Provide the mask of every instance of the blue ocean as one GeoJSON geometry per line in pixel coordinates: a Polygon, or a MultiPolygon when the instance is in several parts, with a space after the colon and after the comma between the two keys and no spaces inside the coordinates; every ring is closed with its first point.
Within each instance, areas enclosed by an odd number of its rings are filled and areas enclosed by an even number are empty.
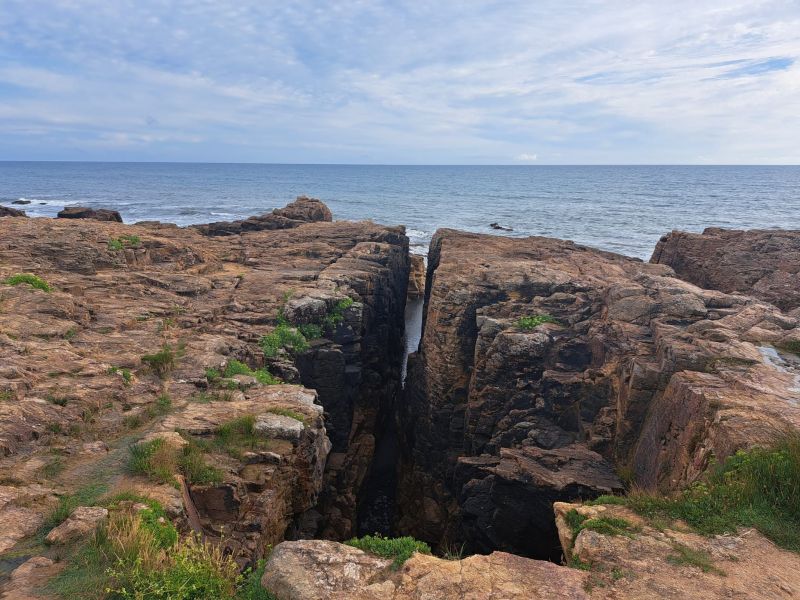
{"type": "Polygon", "coordinates": [[[405,224],[415,252],[424,252],[435,229],[443,227],[514,236],[542,235],[562,238],[647,260],[660,236],[673,229],[700,231],[706,227],[800,229],[800,166],[394,166],[156,163],[0,162],[0,204],[9,205],[14,201],[30,202],[19,207],[32,216],[53,216],[66,205],[81,205],[118,209],[126,222],[159,220],[180,225],[241,218],[282,206],[300,194],[324,199],[338,219],[356,220],[369,219],[384,224],[405,224]],[[488,226],[495,222],[514,231],[498,233],[488,226]]]}

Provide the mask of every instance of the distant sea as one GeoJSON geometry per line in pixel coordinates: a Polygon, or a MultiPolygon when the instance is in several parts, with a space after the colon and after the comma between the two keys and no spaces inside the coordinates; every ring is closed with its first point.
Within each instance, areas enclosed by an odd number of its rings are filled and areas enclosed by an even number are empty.
{"type": "Polygon", "coordinates": [[[647,260],[660,236],[673,229],[700,231],[706,227],[800,229],[800,167],[722,166],[403,166],[44,162],[0,162],[0,204],[11,206],[14,200],[30,200],[30,204],[18,206],[32,216],[53,216],[66,205],[81,205],[118,209],[127,223],[148,219],[184,224],[237,219],[279,208],[301,194],[319,198],[327,203],[337,219],[355,220],[370,219],[383,224],[405,224],[415,252],[425,252],[432,233],[440,227],[515,236],[539,235],[557,237],[647,260]],[[513,232],[496,232],[488,226],[493,222],[512,228],[513,232]]]}

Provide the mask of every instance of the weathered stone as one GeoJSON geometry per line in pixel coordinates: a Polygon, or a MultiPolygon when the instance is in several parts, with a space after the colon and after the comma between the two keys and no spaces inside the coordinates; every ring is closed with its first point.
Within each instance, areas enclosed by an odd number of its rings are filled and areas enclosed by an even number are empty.
{"type": "Polygon", "coordinates": [[[73,207],[66,207],[57,214],[57,218],[74,219],[91,219],[101,221],[112,221],[122,223],[121,215],[118,211],[106,209],[95,209],[84,207],[75,206],[73,207]]]}
{"type": "Polygon", "coordinates": [[[27,217],[26,213],[24,211],[4,206],[0,206],[0,217],[27,217]]]}
{"type": "Polygon", "coordinates": [[[754,296],[788,311],[800,307],[800,231],[778,230],[729,230],[718,228],[707,228],[700,234],[674,231],[662,237],[656,247],[650,262],[668,265],[674,269],[677,276],[698,286],[728,293],[740,293],[754,296]]]}
{"type": "Polygon", "coordinates": [[[411,255],[410,272],[408,291],[409,298],[418,298],[424,296],[426,271],[425,264],[425,259],[423,256],[414,254],[415,255],[411,255]]]}
{"type": "Polygon", "coordinates": [[[93,506],[95,507],[77,507],[65,521],[50,531],[45,538],[45,541],[50,544],[64,545],[93,533],[96,529],[108,516],[108,511],[106,508],[93,506]]]}
{"type": "Polygon", "coordinates": [[[302,435],[304,428],[303,422],[292,417],[276,414],[267,413],[258,415],[254,427],[256,431],[270,438],[290,440],[298,440],[302,435]]]}
{"type": "Polygon", "coordinates": [[[38,599],[45,600],[53,597],[44,591],[46,583],[64,567],[64,563],[58,563],[49,558],[41,556],[35,556],[26,561],[12,572],[8,580],[2,588],[1,600],[34,600],[38,599]]]}

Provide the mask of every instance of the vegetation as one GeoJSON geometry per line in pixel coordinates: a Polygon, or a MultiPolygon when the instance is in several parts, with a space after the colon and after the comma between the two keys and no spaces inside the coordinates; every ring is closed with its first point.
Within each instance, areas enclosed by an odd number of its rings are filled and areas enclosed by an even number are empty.
{"type": "Polygon", "coordinates": [[[307,324],[302,324],[297,327],[299,331],[307,340],[311,340],[321,338],[323,335],[323,330],[321,326],[317,324],[313,323],[305,323],[307,324]]]}
{"type": "Polygon", "coordinates": [[[298,329],[291,326],[285,322],[281,322],[271,333],[262,337],[259,343],[266,358],[274,358],[281,349],[291,352],[295,354],[303,352],[308,349],[308,343],[305,336],[298,329]]]}
{"type": "MultiPolygon", "coordinates": [[[[223,376],[226,378],[232,377],[235,375],[245,375],[254,377],[259,383],[267,385],[274,385],[280,383],[280,380],[274,376],[265,368],[254,370],[247,365],[237,360],[230,360],[226,366],[223,376]]],[[[208,376],[208,369],[205,374],[208,376]]]]}
{"type": "Polygon", "coordinates": [[[517,322],[517,327],[524,330],[531,330],[545,323],[550,323],[559,324],[559,321],[547,314],[538,314],[521,317],[517,322]]]}
{"type": "Polygon", "coordinates": [[[54,510],[45,521],[42,528],[44,534],[61,523],[69,517],[73,510],[79,506],[89,506],[95,504],[100,497],[107,492],[107,485],[99,483],[94,483],[83,487],[71,494],[60,495],[58,504],[54,510]]]}
{"type": "Polygon", "coordinates": [[[49,392],[46,396],[46,400],[50,403],[62,407],[67,405],[69,401],[68,397],[60,395],[57,395],[53,392],[49,392]]]}
{"type": "Polygon", "coordinates": [[[587,529],[599,532],[605,535],[623,535],[631,538],[637,530],[633,525],[626,520],[618,517],[605,516],[589,518],[579,513],[573,508],[565,516],[566,521],[573,533],[573,543],[581,531],[587,529]]]}
{"type": "Polygon", "coordinates": [[[190,445],[203,452],[223,452],[235,458],[241,458],[244,451],[266,450],[269,446],[269,440],[255,430],[255,417],[251,415],[245,415],[221,424],[210,438],[203,438],[184,436],[189,439],[190,445]]]}
{"type": "Polygon", "coordinates": [[[353,538],[343,543],[358,548],[366,552],[386,558],[393,558],[392,568],[397,569],[416,552],[427,554],[431,554],[431,549],[426,543],[407,536],[396,538],[390,538],[377,535],[367,535],[360,538],[353,538]]]}
{"type": "Polygon", "coordinates": [[[175,474],[179,472],[184,476],[189,483],[198,485],[219,483],[222,479],[222,472],[217,468],[207,464],[201,448],[194,444],[190,443],[180,449],[171,446],[159,437],[151,441],[131,445],[129,451],[128,470],[133,473],[146,476],[151,479],[160,483],[175,484],[175,474]]]}
{"type": "Polygon", "coordinates": [[[292,418],[306,424],[306,416],[303,414],[293,410],[285,408],[270,408],[267,412],[275,414],[292,418]]]}
{"type": "Polygon", "coordinates": [[[795,354],[800,355],[800,340],[790,340],[780,345],[779,349],[795,354]]]}
{"type": "Polygon", "coordinates": [[[747,451],[740,451],[711,472],[705,481],[697,483],[676,497],[663,497],[637,492],[626,497],[602,496],[592,502],[596,504],[623,503],[635,511],[651,519],[682,519],[699,532],[706,535],[733,532],[739,527],[753,527],[780,546],[800,553],[800,434],[791,434],[770,448],[757,448],[747,451]]]}
{"type": "Polygon", "coordinates": [[[725,576],[725,573],[714,565],[713,560],[708,552],[697,549],[693,549],[680,543],[673,543],[673,553],[667,556],[667,561],[675,565],[688,565],[698,567],[704,572],[710,572],[725,576]]]}
{"type": "Polygon", "coordinates": [[[329,312],[323,320],[322,326],[324,330],[332,330],[344,320],[344,312],[354,304],[354,299],[347,297],[338,301],[330,313],[329,312]]]}
{"type": "Polygon", "coordinates": [[[162,379],[175,368],[176,360],[183,354],[183,350],[180,346],[174,350],[170,344],[164,344],[158,352],[142,356],[141,361],[146,365],[162,379]]]}
{"type": "Polygon", "coordinates": [[[135,235],[124,235],[119,238],[110,238],[108,241],[108,249],[111,251],[120,251],[127,247],[136,248],[141,245],[141,239],[135,235]]]}
{"type": "Polygon", "coordinates": [[[20,273],[8,277],[2,282],[6,285],[14,286],[22,284],[27,284],[35,288],[49,293],[51,291],[51,287],[41,278],[33,274],[27,273],[20,273]]]}
{"type": "Polygon", "coordinates": [[[132,374],[130,369],[111,366],[106,372],[111,375],[120,374],[126,387],[131,384],[132,378],[132,374]]]}

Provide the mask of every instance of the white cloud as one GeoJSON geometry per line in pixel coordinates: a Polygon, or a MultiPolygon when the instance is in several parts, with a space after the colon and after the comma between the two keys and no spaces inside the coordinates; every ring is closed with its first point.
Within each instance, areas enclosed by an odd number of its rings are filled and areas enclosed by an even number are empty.
{"type": "Polygon", "coordinates": [[[522,162],[534,162],[538,160],[538,155],[529,153],[523,153],[516,156],[515,160],[522,162]]]}

